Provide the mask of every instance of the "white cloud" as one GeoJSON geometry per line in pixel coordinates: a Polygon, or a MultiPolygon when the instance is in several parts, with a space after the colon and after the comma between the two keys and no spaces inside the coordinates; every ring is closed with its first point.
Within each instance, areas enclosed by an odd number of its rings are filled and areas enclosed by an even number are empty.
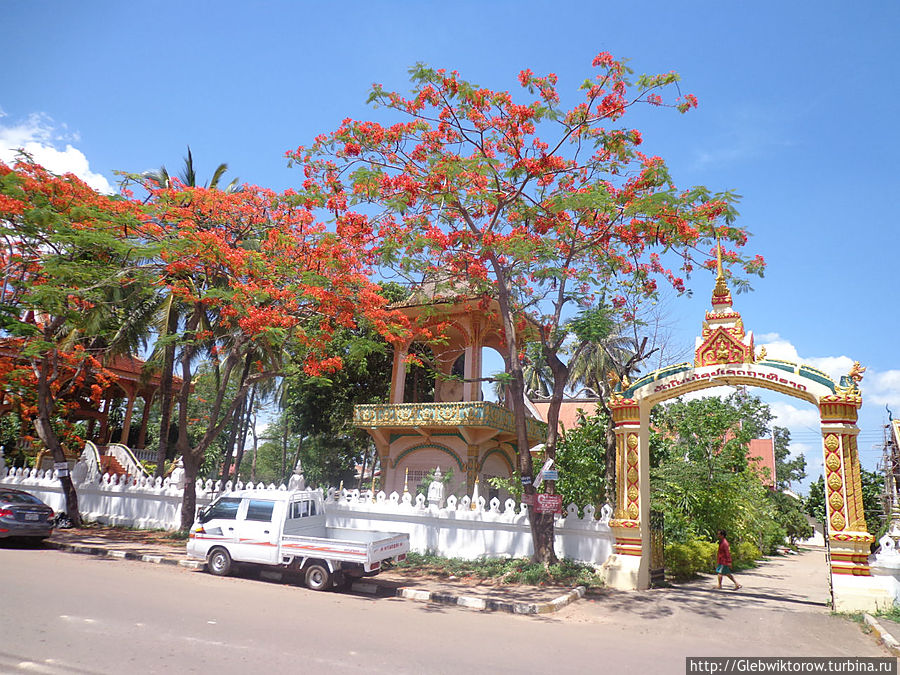
{"type": "Polygon", "coordinates": [[[895,369],[882,372],[866,373],[867,377],[864,381],[865,387],[864,394],[874,403],[890,407],[896,417],[900,416],[900,370],[895,369]]]}
{"type": "Polygon", "coordinates": [[[820,421],[820,415],[817,409],[809,406],[798,408],[790,403],[778,400],[768,404],[775,418],[773,423],[777,426],[789,428],[808,428],[818,433],[820,421]]]}
{"type": "Polygon", "coordinates": [[[823,459],[818,445],[813,445],[808,443],[794,442],[789,443],[789,453],[790,457],[795,458],[801,455],[807,458],[807,465],[818,466],[823,465],[823,459]]]}
{"type": "Polygon", "coordinates": [[[855,360],[847,356],[829,357],[817,357],[802,358],[793,344],[776,333],[768,333],[755,336],[755,343],[757,348],[765,346],[767,357],[785,360],[800,364],[806,364],[814,367],[824,372],[837,382],[848,373],[855,360]]]}
{"type": "MultiPolygon", "coordinates": [[[[855,360],[847,356],[802,358],[793,345],[776,333],[756,335],[756,345],[766,347],[767,356],[813,366],[829,375],[837,384],[841,377],[848,374],[855,360]]],[[[882,371],[878,371],[869,366],[864,374],[864,378],[860,385],[865,407],[870,409],[874,407],[882,408],[886,405],[891,409],[895,417],[900,416],[900,370],[896,369],[882,371]]],[[[772,405],[773,411],[777,408],[784,409],[785,417],[790,417],[789,404],[772,405]]],[[[778,420],[780,426],[789,426],[778,420]]],[[[805,413],[801,408],[797,413],[805,413]]],[[[815,414],[814,408],[809,414],[815,414]]]]}
{"type": "Polygon", "coordinates": [[[701,399],[711,397],[725,398],[735,392],[735,388],[730,386],[717,386],[690,392],[683,394],[680,398],[685,401],[701,399]]]}
{"type": "MultiPolygon", "coordinates": [[[[56,174],[73,173],[95,190],[106,193],[114,192],[113,187],[103,175],[90,170],[88,158],[82,152],[70,143],[79,141],[78,135],[69,133],[64,126],[58,127],[48,115],[40,113],[34,113],[18,124],[0,124],[0,161],[10,164],[15,161],[17,150],[23,149],[32,156],[35,161],[56,174]],[[64,143],[64,149],[58,149],[64,143]]],[[[6,116],[0,108],[0,119],[6,116]]]]}

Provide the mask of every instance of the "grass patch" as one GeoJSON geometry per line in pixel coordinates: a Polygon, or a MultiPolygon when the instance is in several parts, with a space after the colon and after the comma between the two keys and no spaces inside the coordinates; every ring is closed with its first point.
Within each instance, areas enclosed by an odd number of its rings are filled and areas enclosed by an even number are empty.
{"type": "Polygon", "coordinates": [[[598,588],[604,585],[598,572],[590,566],[569,560],[562,560],[552,565],[546,565],[521,558],[510,559],[492,558],[483,558],[475,560],[465,560],[458,558],[446,558],[429,554],[420,554],[411,552],[405,561],[393,565],[394,569],[419,575],[426,575],[444,579],[452,577],[485,580],[491,580],[497,583],[508,584],[567,586],[584,586],[588,588],[598,588]]]}
{"type": "Polygon", "coordinates": [[[879,618],[884,618],[896,622],[900,623],[900,607],[895,605],[888,609],[884,610],[880,610],[874,614],[879,618]]]}

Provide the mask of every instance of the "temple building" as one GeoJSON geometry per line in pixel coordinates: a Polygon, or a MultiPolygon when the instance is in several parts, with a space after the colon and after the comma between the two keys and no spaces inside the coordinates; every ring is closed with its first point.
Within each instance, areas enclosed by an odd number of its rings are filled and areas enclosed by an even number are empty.
{"type": "MultiPolygon", "coordinates": [[[[443,474],[452,474],[446,494],[471,495],[477,482],[480,496],[506,496],[488,484],[491,477],[508,477],[513,474],[517,461],[517,448],[513,414],[509,407],[483,399],[483,348],[492,348],[506,359],[496,301],[461,296],[443,297],[431,287],[415,293],[399,308],[410,320],[433,330],[437,337],[427,344],[410,341],[395,348],[389,401],[384,404],[355,406],[354,425],[367,431],[374,440],[380,461],[383,491],[388,492],[414,492],[429,471],[439,467],[443,474]]],[[[527,421],[529,447],[542,443],[546,435],[546,426],[533,418],[527,421]]]]}

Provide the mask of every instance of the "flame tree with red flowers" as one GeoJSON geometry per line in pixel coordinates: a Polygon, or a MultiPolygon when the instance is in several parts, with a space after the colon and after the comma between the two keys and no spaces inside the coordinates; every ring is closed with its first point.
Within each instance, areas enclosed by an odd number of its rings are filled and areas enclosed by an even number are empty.
{"type": "MultiPolygon", "coordinates": [[[[519,469],[528,496],[534,498],[532,459],[527,444],[523,375],[526,342],[537,340],[554,377],[546,454],[555,457],[558,413],[568,378],[568,368],[559,355],[570,335],[569,322],[577,311],[591,309],[603,293],[618,306],[629,292],[654,296],[657,280],[664,280],[681,292],[694,265],[712,265],[710,253],[717,237],[725,244],[724,261],[749,273],[762,273],[763,259],[739,254],[748,232],[734,224],[733,195],[715,194],[704,188],[677,190],[662,158],[641,152],[642,134],[624,123],[627,114],[638,103],[686,112],[698,104],[693,96],[678,94],[676,73],[633,78],[624,63],[603,52],[593,60],[594,74],[580,85],[580,101],[568,110],[561,104],[555,75],[538,76],[526,69],[519,74],[520,96],[475,85],[454,73],[418,65],[411,69],[412,92],[406,95],[374,85],[368,101],[384,111],[384,123],[346,119],[337,130],[287,154],[303,171],[301,195],[307,208],[327,210],[338,224],[377,237],[383,264],[404,274],[445,282],[449,290],[463,288],[498,302],[507,354],[508,397],[515,416],[519,469]]],[[[553,562],[553,515],[529,511],[536,561],[553,562]]]]}
{"type": "Polygon", "coordinates": [[[195,482],[209,447],[230,421],[249,389],[258,383],[301,370],[308,376],[326,376],[342,367],[342,358],[332,350],[331,335],[340,328],[353,328],[362,315],[388,340],[403,333],[403,318],[394,315],[370,278],[372,236],[350,221],[333,230],[325,227],[294,193],[279,194],[249,185],[238,193],[184,186],[176,182],[164,187],[145,181],[153,223],[147,234],[161,247],[159,285],[168,293],[174,294],[187,311],[177,339],[182,387],[178,395],[177,452],[183,457],[186,481],[182,511],[182,530],[191,526],[196,507],[195,482]],[[208,354],[215,364],[216,388],[200,430],[189,425],[188,404],[199,355],[208,354]]]}
{"type": "Polygon", "coordinates": [[[83,441],[76,436],[69,416],[88,398],[96,405],[109,381],[101,362],[122,348],[134,308],[148,298],[139,260],[149,253],[139,239],[143,218],[138,204],[122,199],[97,193],[72,174],[57,176],[24,157],[12,167],[0,162],[0,366],[4,396],[27,418],[31,420],[38,437],[57,464],[68,516],[77,527],[81,522],[76,491],[67,471],[64,444],[79,446],[83,441]]]}

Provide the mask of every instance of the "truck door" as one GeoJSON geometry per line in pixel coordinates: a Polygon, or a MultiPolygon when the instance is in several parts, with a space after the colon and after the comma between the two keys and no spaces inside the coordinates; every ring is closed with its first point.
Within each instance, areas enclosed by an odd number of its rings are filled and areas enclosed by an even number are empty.
{"type": "Polygon", "coordinates": [[[238,529],[237,546],[235,558],[242,561],[275,564],[278,560],[278,546],[280,535],[280,524],[283,519],[281,511],[284,503],[260,498],[245,498],[245,504],[238,518],[237,525],[238,529]]]}
{"type": "Polygon", "coordinates": [[[205,559],[208,549],[216,544],[227,544],[229,549],[236,539],[235,526],[241,502],[241,498],[222,497],[199,513],[198,522],[202,531],[193,533],[188,544],[188,551],[205,559]]]}

